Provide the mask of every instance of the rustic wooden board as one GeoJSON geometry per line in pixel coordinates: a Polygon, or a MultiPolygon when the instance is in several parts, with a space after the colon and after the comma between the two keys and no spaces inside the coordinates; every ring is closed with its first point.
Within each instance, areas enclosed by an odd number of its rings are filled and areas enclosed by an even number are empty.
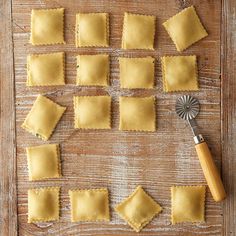
{"type": "MultiPolygon", "coordinates": [[[[200,17],[210,35],[185,51],[184,55],[196,54],[198,58],[200,91],[192,94],[199,99],[202,105],[200,114],[197,119],[198,123],[210,146],[219,168],[223,159],[223,168],[228,189],[234,191],[234,183],[228,172],[235,164],[232,157],[236,152],[232,141],[235,136],[235,128],[230,130],[235,120],[235,113],[231,104],[235,104],[235,96],[229,86],[236,87],[233,81],[233,62],[230,58],[235,51],[229,50],[230,40],[224,36],[230,33],[233,27],[225,28],[226,24],[232,23],[234,18],[228,18],[228,13],[234,14],[230,4],[224,2],[223,6],[226,14],[222,14],[222,6],[220,1],[156,1],[152,0],[144,1],[111,1],[107,0],[99,1],[95,0],[83,1],[31,1],[13,0],[12,5],[7,1],[1,5],[1,10],[7,15],[6,24],[1,33],[6,41],[10,41],[13,34],[14,52],[6,42],[4,47],[9,60],[7,69],[1,69],[1,74],[6,82],[1,84],[1,92],[9,88],[10,93],[1,93],[1,114],[5,114],[1,127],[1,131],[6,124],[8,116],[11,125],[0,134],[9,136],[8,143],[1,142],[1,146],[9,146],[8,156],[3,152],[6,148],[1,148],[1,155],[9,159],[9,164],[3,173],[6,180],[7,174],[12,187],[6,185],[4,189],[8,195],[1,194],[1,197],[9,197],[12,201],[4,200],[2,206],[10,209],[0,216],[8,217],[5,223],[6,234],[14,235],[15,227],[10,231],[11,226],[16,226],[16,219],[10,220],[16,211],[13,206],[16,202],[14,191],[16,184],[14,178],[15,168],[14,161],[17,161],[18,234],[24,235],[137,235],[117,215],[112,208],[132,191],[139,183],[164,207],[163,213],[154,219],[139,235],[229,235],[234,232],[232,226],[235,206],[232,193],[224,205],[213,202],[208,190],[206,204],[206,224],[187,224],[172,226],[170,222],[170,186],[178,184],[206,184],[194,149],[191,131],[187,125],[176,117],[174,110],[175,99],[183,93],[163,94],[160,63],[160,55],[179,55],[174,46],[161,24],[165,20],[185,7],[194,4],[200,17]],[[48,143],[61,143],[62,157],[63,178],[47,181],[29,182],[25,151],[25,147],[45,143],[21,129],[20,126],[39,93],[42,93],[60,104],[68,107],[54,134],[48,143]],[[110,223],[70,223],[70,211],[68,195],[68,190],[75,187],[86,188],[109,187],[110,194],[112,219],[110,223]],[[158,130],[154,133],[124,132],[118,131],[118,99],[119,95],[157,95],[157,104],[158,130]],[[74,131],[73,126],[73,112],[72,99],[73,95],[95,95],[98,94],[110,94],[113,98],[113,129],[109,131],[74,131]],[[31,53],[42,53],[52,51],[66,51],[66,86],[60,87],[26,88],[26,56],[31,53]],[[29,44],[30,30],[30,12],[32,8],[50,8],[53,7],[66,7],[65,23],[66,27],[66,45],[39,46],[35,47],[29,44]],[[106,49],[95,48],[91,49],[75,49],[74,36],[75,14],[80,11],[85,12],[110,12],[111,47],[106,49]],[[156,51],[134,50],[124,51],[120,49],[123,15],[123,11],[157,15],[156,51]],[[151,55],[157,59],[156,68],[156,88],[150,91],[138,90],[120,90],[119,85],[119,74],[117,58],[124,55],[137,56],[151,55]],[[27,189],[32,187],[51,186],[62,186],[61,197],[61,214],[60,221],[52,224],[27,224],[27,189]],[[76,64],[75,56],[80,53],[94,54],[100,52],[109,53],[111,57],[111,85],[108,89],[90,88],[83,88],[75,86],[76,64]],[[220,80],[223,66],[226,77],[228,68],[232,70],[229,76],[230,82],[220,80]],[[16,127],[16,160],[14,152],[14,134],[11,130],[16,127]],[[15,75],[15,91],[13,83],[13,71],[15,75]],[[16,119],[14,117],[14,90],[16,119]],[[14,54],[14,68],[11,62],[14,54]],[[222,18],[224,24],[221,30],[222,18]],[[232,97],[227,97],[228,92],[232,97]],[[232,144],[229,149],[227,144],[232,144]],[[10,19],[12,14],[12,26],[10,19]],[[228,57],[222,59],[222,55],[228,57]]],[[[8,162],[4,159],[1,159],[3,165],[8,162]]],[[[4,58],[1,57],[1,66],[4,58]]]]}
{"type": "Polygon", "coordinates": [[[224,204],[223,219],[223,234],[227,236],[236,235],[236,175],[235,171],[236,167],[236,147],[235,143],[236,137],[236,92],[236,68],[235,64],[236,58],[236,26],[235,21],[236,1],[223,1],[222,15],[221,50],[221,73],[222,77],[221,96],[221,115],[222,159],[222,164],[223,178],[227,192],[228,192],[228,196],[224,204]]]}
{"type": "Polygon", "coordinates": [[[3,235],[16,235],[17,231],[17,213],[16,186],[16,163],[15,120],[15,106],[14,102],[15,98],[14,82],[13,51],[12,28],[11,1],[0,1],[0,15],[3,22],[0,28],[1,54],[0,55],[0,233],[3,235]]]}

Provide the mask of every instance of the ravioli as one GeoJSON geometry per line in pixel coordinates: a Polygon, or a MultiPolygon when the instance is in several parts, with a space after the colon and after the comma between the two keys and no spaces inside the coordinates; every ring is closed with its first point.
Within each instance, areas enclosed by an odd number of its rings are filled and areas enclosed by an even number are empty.
{"type": "Polygon", "coordinates": [[[154,48],[155,28],[155,24],[156,18],[155,16],[136,14],[129,13],[125,12],[124,17],[123,29],[122,42],[122,48],[125,49],[149,49],[153,50],[154,48]]]}
{"type": "Polygon", "coordinates": [[[132,194],[127,198],[115,207],[116,212],[137,232],[138,232],[152,220],[154,216],[155,216],[161,212],[162,210],[161,206],[155,201],[145,192],[141,186],[138,186],[132,194]]]}
{"type": "Polygon", "coordinates": [[[56,126],[64,112],[65,112],[66,108],[57,104],[44,96],[40,95],[39,95],[34,103],[32,108],[31,109],[22,125],[22,129],[23,128],[34,135],[44,140],[48,140],[52,134],[56,126]]]}
{"type": "Polygon", "coordinates": [[[171,219],[173,224],[185,222],[204,222],[205,204],[205,186],[175,186],[171,187],[171,194],[172,212],[171,219]]]}
{"type": "Polygon", "coordinates": [[[154,65],[155,59],[151,57],[137,58],[130,58],[121,57],[119,58],[120,74],[120,82],[121,88],[134,89],[149,89],[154,87],[154,65]]]}
{"type": "Polygon", "coordinates": [[[110,221],[109,206],[108,191],[105,187],[104,189],[99,189],[77,190],[69,190],[70,201],[71,205],[71,221],[73,222],[84,221],[110,221]]]}
{"type": "Polygon", "coordinates": [[[119,102],[120,100],[120,121],[119,128],[120,130],[139,131],[152,131],[152,132],[156,130],[156,118],[155,101],[155,97],[151,96],[152,97],[120,97],[119,102]]]}
{"type": "Polygon", "coordinates": [[[57,144],[44,144],[44,145],[28,147],[26,149],[28,165],[29,173],[29,180],[41,180],[51,178],[57,178],[61,177],[61,173],[60,154],[59,145],[57,144]]]}
{"type": "Polygon", "coordinates": [[[202,24],[193,6],[186,8],[165,22],[164,21],[163,25],[174,43],[178,51],[180,52],[186,49],[190,46],[208,35],[208,34],[202,24]]]}
{"type": "Polygon", "coordinates": [[[108,47],[109,45],[109,14],[107,13],[78,13],[76,16],[76,47],[108,47]]]}
{"type": "Polygon", "coordinates": [[[75,128],[84,129],[111,129],[111,97],[109,96],[75,96],[74,99],[74,126],[75,128]]]}
{"type": "Polygon", "coordinates": [[[42,187],[44,188],[39,188],[29,189],[28,192],[28,223],[35,223],[42,222],[55,221],[59,220],[59,194],[60,188],[58,187],[42,187]]]}
{"type": "Polygon", "coordinates": [[[109,84],[109,55],[103,54],[99,54],[95,55],[78,55],[77,58],[77,80],[76,84],[78,85],[85,86],[103,86],[107,87],[109,84]]]}
{"type": "Polygon", "coordinates": [[[53,9],[33,9],[31,13],[31,35],[30,42],[34,45],[40,45],[59,44],[63,44],[65,43],[64,36],[64,8],[57,8],[53,9]]]}
{"type": "Polygon", "coordinates": [[[196,56],[194,55],[192,56],[170,56],[162,57],[161,60],[162,66],[163,88],[165,92],[186,91],[195,91],[199,90],[198,81],[197,77],[198,77],[196,56]]]}
{"type": "Polygon", "coordinates": [[[57,53],[43,54],[37,54],[29,55],[27,58],[27,86],[48,86],[65,85],[65,76],[64,67],[65,61],[65,55],[62,51],[57,53]]]}

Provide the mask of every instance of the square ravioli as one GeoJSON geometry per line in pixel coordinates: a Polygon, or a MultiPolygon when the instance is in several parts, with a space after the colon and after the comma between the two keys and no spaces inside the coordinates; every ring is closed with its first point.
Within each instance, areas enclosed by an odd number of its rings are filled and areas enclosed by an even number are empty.
{"type": "Polygon", "coordinates": [[[22,125],[22,129],[23,128],[34,135],[44,140],[48,140],[64,112],[65,112],[66,108],[59,105],[55,103],[49,99],[41,95],[39,95],[35,101],[32,108],[31,109],[22,125]]]}
{"type": "Polygon", "coordinates": [[[58,53],[42,54],[36,54],[27,56],[27,86],[46,86],[63,85],[65,84],[64,65],[65,55],[62,51],[58,53]]]}
{"type": "Polygon", "coordinates": [[[109,207],[108,190],[106,189],[90,189],[88,190],[69,190],[70,201],[71,205],[71,221],[73,222],[84,221],[110,221],[109,207]]]}
{"type": "Polygon", "coordinates": [[[26,148],[27,157],[29,174],[29,180],[40,180],[50,178],[57,178],[61,177],[61,171],[60,156],[59,145],[57,144],[48,144],[44,145],[36,146],[26,148]]]}
{"type": "Polygon", "coordinates": [[[173,186],[175,187],[171,187],[171,191],[172,213],[172,224],[174,224],[184,222],[204,222],[205,208],[205,186],[173,186]]]}
{"type": "Polygon", "coordinates": [[[75,128],[84,129],[111,129],[111,97],[109,96],[75,96],[74,99],[74,126],[75,128]]]}
{"type": "Polygon", "coordinates": [[[122,42],[122,48],[125,49],[154,49],[155,26],[155,23],[156,17],[154,16],[135,14],[125,12],[124,17],[123,29],[122,42]]]}
{"type": "Polygon", "coordinates": [[[91,86],[108,86],[109,84],[109,55],[97,54],[99,55],[78,55],[77,58],[77,80],[76,84],[78,85],[91,86]]]}
{"type": "Polygon", "coordinates": [[[109,14],[107,13],[78,13],[76,16],[76,47],[108,47],[109,45],[109,14]]]}
{"type": "Polygon", "coordinates": [[[192,6],[183,10],[165,22],[164,21],[163,25],[174,43],[178,51],[180,52],[184,50],[196,42],[203,38],[207,36],[208,34],[204,28],[193,6],[192,6]]]}
{"type": "Polygon", "coordinates": [[[44,187],[42,188],[29,189],[28,192],[28,223],[46,222],[59,220],[59,194],[60,188],[58,187],[44,187]]]}
{"type": "Polygon", "coordinates": [[[64,8],[60,8],[56,9],[33,9],[31,13],[31,38],[30,40],[33,45],[41,45],[54,44],[58,44],[65,43],[64,38],[64,8]]]}
{"type": "Polygon", "coordinates": [[[162,67],[163,87],[163,88],[165,92],[183,91],[195,91],[199,89],[198,85],[197,74],[198,76],[197,67],[197,61],[196,56],[167,56],[161,58],[162,67]]]}
{"type": "Polygon", "coordinates": [[[154,131],[156,130],[155,97],[120,97],[119,101],[120,103],[120,123],[119,128],[120,130],[141,131],[154,131]]]}
{"type": "Polygon", "coordinates": [[[154,63],[155,59],[151,57],[145,57],[143,58],[119,58],[120,74],[120,82],[121,88],[127,88],[131,89],[140,88],[153,88],[154,86],[154,63]]]}
{"type": "Polygon", "coordinates": [[[115,208],[116,212],[137,232],[138,232],[154,218],[154,216],[161,212],[162,209],[160,205],[156,202],[145,192],[141,186],[138,186],[134,192],[126,199],[118,205],[115,208]]]}

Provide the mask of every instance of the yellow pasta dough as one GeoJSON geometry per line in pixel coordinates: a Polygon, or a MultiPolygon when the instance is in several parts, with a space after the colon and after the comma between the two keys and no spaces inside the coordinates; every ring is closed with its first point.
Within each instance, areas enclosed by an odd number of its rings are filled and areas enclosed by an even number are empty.
{"type": "Polygon", "coordinates": [[[146,225],[151,221],[154,216],[161,212],[162,209],[160,205],[156,202],[143,190],[141,186],[138,186],[134,192],[126,199],[118,205],[115,208],[116,212],[137,232],[138,232],[146,225]]]}
{"type": "Polygon", "coordinates": [[[109,96],[75,96],[74,99],[74,126],[75,128],[86,129],[111,129],[111,97],[109,96]]]}
{"type": "Polygon", "coordinates": [[[29,132],[43,139],[44,140],[48,140],[61,117],[66,109],[66,108],[59,105],[55,103],[49,99],[41,95],[39,95],[34,103],[23,124],[22,123],[22,128],[26,129],[29,132]]]}
{"type": "Polygon", "coordinates": [[[122,130],[145,131],[155,131],[156,129],[156,124],[155,103],[155,97],[120,97],[119,102],[120,100],[120,122],[119,129],[122,130]]]}
{"type": "Polygon", "coordinates": [[[108,47],[109,45],[109,14],[107,13],[78,13],[76,16],[76,47],[108,47]]]}
{"type": "Polygon", "coordinates": [[[104,55],[100,54],[98,55],[81,55],[77,56],[77,85],[94,86],[108,86],[109,84],[109,55],[104,55]]]}
{"type": "Polygon", "coordinates": [[[31,13],[31,38],[30,40],[33,45],[37,45],[56,44],[65,43],[64,38],[64,8],[59,8],[57,9],[33,9],[31,13]]]}
{"type": "Polygon", "coordinates": [[[108,190],[106,189],[90,189],[88,190],[69,190],[70,201],[71,205],[71,221],[73,222],[84,221],[110,221],[109,207],[108,190]]]}
{"type": "Polygon", "coordinates": [[[59,150],[59,145],[57,144],[48,144],[44,145],[36,146],[26,148],[28,164],[29,174],[29,180],[40,180],[50,178],[59,178],[61,175],[60,155],[59,150]]]}
{"type": "Polygon", "coordinates": [[[42,188],[28,189],[28,223],[46,222],[51,221],[59,220],[59,194],[60,188],[58,187],[46,187],[42,188]]]}
{"type": "Polygon", "coordinates": [[[205,186],[173,186],[175,187],[171,187],[171,191],[172,213],[172,224],[174,224],[184,222],[204,222],[205,202],[205,186]]]}
{"type": "Polygon", "coordinates": [[[133,14],[125,12],[124,17],[123,31],[122,42],[122,48],[125,49],[154,49],[155,24],[155,20],[156,18],[155,16],[141,15],[137,14],[133,14]]]}
{"type": "Polygon", "coordinates": [[[63,52],[62,52],[57,53],[43,54],[39,54],[29,55],[27,58],[27,86],[44,86],[63,85],[65,84],[64,73],[64,58],[65,56],[63,52]]]}
{"type": "Polygon", "coordinates": [[[162,64],[163,88],[165,92],[182,91],[195,91],[199,89],[198,87],[197,74],[197,65],[196,56],[169,56],[161,58],[162,64]]]}
{"type": "Polygon", "coordinates": [[[169,35],[175,44],[178,51],[182,51],[201,39],[207,36],[208,34],[201,23],[199,18],[193,6],[192,6],[185,9],[165,22],[163,24],[169,35]]]}
{"type": "Polygon", "coordinates": [[[144,58],[119,58],[120,72],[120,82],[121,88],[128,88],[132,89],[139,88],[153,88],[154,84],[154,63],[155,59],[151,57],[146,57],[144,58]]]}

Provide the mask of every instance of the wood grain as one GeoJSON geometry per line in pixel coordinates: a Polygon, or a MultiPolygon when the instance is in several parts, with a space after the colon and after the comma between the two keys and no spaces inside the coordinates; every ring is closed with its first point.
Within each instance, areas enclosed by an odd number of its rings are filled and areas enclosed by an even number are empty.
{"type": "Polygon", "coordinates": [[[221,126],[222,148],[222,163],[223,179],[225,183],[226,189],[228,192],[228,196],[224,204],[223,231],[224,236],[231,236],[236,235],[236,176],[235,172],[236,166],[236,161],[235,157],[236,151],[236,147],[235,143],[236,137],[236,92],[236,68],[235,64],[236,58],[236,27],[235,23],[236,17],[236,1],[223,1],[222,18],[222,30],[221,34],[222,38],[221,57],[222,78],[221,95],[222,93],[221,114],[221,126]]]}
{"type": "Polygon", "coordinates": [[[0,136],[1,134],[0,143],[0,235],[17,235],[17,208],[16,185],[16,165],[15,120],[15,106],[14,81],[13,58],[12,30],[11,15],[11,1],[4,0],[0,2],[0,16],[3,21],[0,28],[1,53],[0,58],[0,127],[0,136]]]}
{"type": "Polygon", "coordinates": [[[110,1],[106,0],[72,1],[14,0],[11,5],[9,1],[1,5],[1,9],[6,15],[5,19],[8,30],[4,33],[6,52],[2,55],[8,55],[7,70],[0,69],[5,82],[1,81],[1,129],[5,127],[1,135],[8,135],[7,142],[1,140],[1,169],[4,175],[2,182],[8,180],[13,188],[5,187],[5,193],[13,201],[5,200],[10,208],[1,213],[1,220],[14,216],[12,222],[6,219],[5,228],[9,229],[13,226],[11,233],[15,235],[16,225],[16,214],[14,192],[15,186],[15,163],[17,159],[18,235],[137,235],[114,211],[113,207],[132,192],[137,185],[141,184],[153,198],[163,206],[163,212],[150,223],[139,235],[228,235],[233,234],[235,207],[232,193],[227,200],[224,207],[220,204],[214,202],[208,190],[206,202],[206,224],[185,224],[172,226],[170,222],[171,207],[170,202],[170,189],[171,185],[206,184],[194,148],[191,132],[187,124],[177,118],[174,111],[175,100],[183,93],[164,94],[162,90],[160,55],[179,55],[161,23],[184,8],[193,4],[210,35],[191,47],[182,54],[187,55],[196,54],[198,58],[200,92],[190,93],[201,101],[201,112],[197,119],[199,125],[208,142],[218,167],[223,163],[224,180],[229,191],[235,191],[232,175],[235,164],[233,157],[236,151],[233,145],[234,132],[235,110],[230,104],[235,104],[235,86],[232,61],[233,51],[229,50],[234,36],[229,33],[233,30],[234,11],[235,7],[224,1],[222,6],[220,1],[193,0],[185,1],[179,0],[173,1],[149,0],[145,1],[125,0],[110,1]],[[48,143],[61,143],[63,178],[56,180],[29,182],[25,151],[25,147],[45,143],[20,128],[36,97],[41,92],[56,102],[68,108],[51,139],[48,143]],[[68,190],[75,187],[84,188],[109,187],[112,219],[110,223],[70,223],[70,211],[68,190]],[[73,95],[95,95],[98,94],[110,94],[113,98],[113,129],[106,131],[77,131],[73,129],[73,110],[72,99],[73,95]],[[119,95],[149,96],[154,94],[157,98],[157,116],[158,130],[154,133],[122,132],[118,130],[119,117],[118,100],[119,95]],[[25,84],[26,80],[26,56],[31,53],[66,51],[66,85],[61,87],[26,88],[25,84]],[[66,45],[40,46],[35,47],[29,44],[30,32],[30,12],[32,8],[49,8],[53,7],[66,7],[65,25],[66,45]],[[87,49],[75,48],[74,37],[75,16],[77,12],[110,12],[111,47],[102,49],[98,48],[87,49]],[[123,12],[128,10],[130,12],[157,15],[155,51],[135,50],[124,51],[120,49],[122,30],[123,12]],[[156,87],[152,90],[120,90],[119,85],[119,73],[117,57],[122,56],[148,56],[156,57],[156,87]],[[27,224],[27,189],[32,187],[49,186],[62,186],[61,197],[61,221],[47,224],[27,224]],[[111,85],[108,89],[75,87],[76,67],[76,54],[94,54],[100,52],[109,53],[111,57],[111,85]],[[11,32],[11,7],[12,9],[12,28],[14,48],[14,68],[13,63],[11,32]],[[221,73],[227,75],[226,83],[220,79],[221,73]],[[15,79],[15,102],[16,118],[14,115],[14,77],[15,79]],[[16,147],[14,141],[14,128],[16,127],[16,147]],[[227,29],[223,28],[231,22],[231,26],[227,29]],[[8,116],[10,125],[6,126],[6,121],[8,116]],[[15,146],[17,151],[17,157],[15,160],[15,146]],[[231,37],[226,37],[224,31],[231,37]],[[225,44],[222,46],[221,37],[225,44]],[[233,71],[227,76],[228,71],[233,71]]]}

